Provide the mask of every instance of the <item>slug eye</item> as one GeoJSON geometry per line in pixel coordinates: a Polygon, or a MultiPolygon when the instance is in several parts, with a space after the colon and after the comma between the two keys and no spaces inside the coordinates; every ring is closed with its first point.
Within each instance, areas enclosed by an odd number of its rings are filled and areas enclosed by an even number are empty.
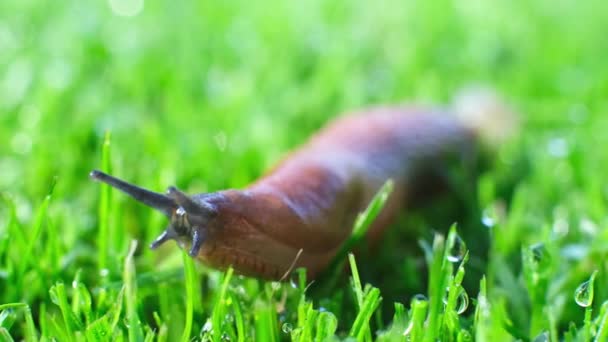
{"type": "Polygon", "coordinates": [[[172,216],[171,223],[175,230],[178,234],[183,235],[187,234],[190,230],[191,225],[188,219],[188,216],[186,210],[180,206],[174,212],[172,216]]]}

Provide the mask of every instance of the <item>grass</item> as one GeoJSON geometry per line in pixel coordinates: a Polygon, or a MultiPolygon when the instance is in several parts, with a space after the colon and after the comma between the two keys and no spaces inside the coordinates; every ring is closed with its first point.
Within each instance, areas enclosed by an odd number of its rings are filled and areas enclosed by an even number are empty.
{"type": "Polygon", "coordinates": [[[0,338],[4,340],[226,340],[370,340],[453,341],[479,340],[566,341],[606,340],[608,333],[608,229],[606,171],[608,167],[608,119],[607,8],[603,1],[378,1],[312,1],[145,2],[143,11],[131,18],[114,14],[137,9],[138,0],[128,0],[126,9],[116,2],[51,2],[6,0],[0,2],[0,268],[0,338]],[[472,82],[490,83],[522,113],[522,133],[495,153],[495,160],[478,176],[474,186],[459,181],[458,171],[449,174],[457,180],[453,194],[406,212],[374,252],[359,245],[355,258],[343,253],[349,272],[328,285],[309,282],[303,270],[284,283],[264,282],[212,270],[192,262],[171,243],[153,252],[145,247],[167,224],[162,216],[88,179],[88,171],[98,167],[157,191],[174,184],[193,193],[247,185],[334,115],[367,105],[412,100],[447,103],[456,90],[472,82]]]}

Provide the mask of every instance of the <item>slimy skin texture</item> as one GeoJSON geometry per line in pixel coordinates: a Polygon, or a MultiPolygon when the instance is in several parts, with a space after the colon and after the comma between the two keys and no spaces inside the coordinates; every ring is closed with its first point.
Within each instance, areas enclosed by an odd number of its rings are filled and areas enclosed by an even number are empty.
{"type": "Polygon", "coordinates": [[[469,153],[477,144],[477,134],[454,115],[440,110],[409,107],[381,107],[339,117],[318,132],[265,175],[242,190],[231,189],[212,193],[189,196],[172,187],[166,196],[144,190],[98,171],[92,171],[91,177],[114,186],[146,204],[162,211],[172,221],[166,231],[152,244],[153,248],[173,238],[184,248],[188,248],[191,256],[212,267],[222,269],[232,266],[237,273],[260,278],[277,280],[296,267],[305,267],[312,279],[328,266],[344,241],[350,236],[356,216],[365,208],[386,180],[393,179],[395,186],[382,211],[368,232],[369,238],[377,238],[406,204],[417,199],[408,197],[425,177],[425,183],[433,182],[431,170],[449,159],[450,155],[469,153]]]}

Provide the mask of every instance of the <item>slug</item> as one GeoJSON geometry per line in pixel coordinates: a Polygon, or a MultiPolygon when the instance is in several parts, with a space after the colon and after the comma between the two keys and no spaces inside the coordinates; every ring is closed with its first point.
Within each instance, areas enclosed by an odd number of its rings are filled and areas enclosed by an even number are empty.
{"type": "Polygon", "coordinates": [[[485,142],[490,145],[510,133],[513,115],[492,93],[483,91],[463,94],[452,108],[397,106],[376,107],[338,117],[262,177],[242,190],[232,189],[190,196],[174,187],[169,187],[166,194],[156,193],[133,185],[97,170],[90,172],[91,178],[118,189],[140,202],[160,211],[170,219],[169,227],[151,244],[152,250],[173,239],[194,258],[214,268],[224,269],[231,265],[237,273],[265,279],[278,280],[295,267],[304,267],[312,279],[328,266],[344,241],[349,237],[357,214],[363,210],[387,179],[393,179],[394,189],[368,234],[379,235],[393,220],[405,203],[417,201],[411,196],[424,177],[432,177],[431,169],[453,154],[470,153],[485,142]]]}

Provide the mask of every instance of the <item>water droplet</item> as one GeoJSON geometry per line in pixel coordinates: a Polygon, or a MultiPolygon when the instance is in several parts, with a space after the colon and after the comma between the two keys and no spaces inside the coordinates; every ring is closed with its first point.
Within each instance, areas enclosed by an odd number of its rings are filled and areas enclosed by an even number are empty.
{"type": "Polygon", "coordinates": [[[276,281],[274,281],[270,283],[271,290],[275,292],[281,289],[281,283],[276,281]]]}
{"type": "Polygon", "coordinates": [[[403,334],[405,337],[406,335],[409,341],[411,331],[413,328],[413,323],[411,320],[408,325],[404,331],[403,334]]]}
{"type": "Polygon", "coordinates": [[[586,281],[579,285],[575,291],[574,298],[577,304],[582,307],[590,307],[593,301],[594,293],[593,284],[596,272],[594,272],[590,279],[586,281]]]}
{"type": "Polygon", "coordinates": [[[550,341],[549,337],[549,333],[547,331],[543,331],[533,339],[533,342],[546,342],[550,341]]]}
{"type": "Polygon", "coordinates": [[[290,286],[295,289],[299,289],[299,275],[296,273],[298,272],[292,272],[289,279],[290,283],[290,286]]]}
{"type": "Polygon", "coordinates": [[[412,297],[412,302],[417,301],[426,301],[428,300],[426,296],[422,294],[417,294],[412,297]]]}
{"type": "Polygon", "coordinates": [[[234,321],[234,316],[230,314],[226,314],[225,318],[224,319],[225,322],[229,324],[233,323],[234,321]]]}
{"type": "Polygon", "coordinates": [[[210,319],[208,319],[205,323],[203,327],[202,328],[202,332],[208,332],[208,333],[212,332],[212,323],[210,319]]]}
{"type": "Polygon", "coordinates": [[[447,256],[447,260],[453,263],[455,263],[460,262],[463,258],[467,251],[466,245],[462,239],[459,235],[456,235],[452,246],[449,251],[447,256]]]}
{"type": "Polygon", "coordinates": [[[105,277],[109,276],[110,272],[109,273],[109,269],[104,269],[106,268],[99,270],[99,273],[101,277],[105,277]]]}
{"type": "Polygon", "coordinates": [[[227,333],[223,333],[221,336],[221,341],[231,341],[230,335],[227,333]]]}
{"type": "Polygon", "coordinates": [[[464,289],[462,289],[457,298],[456,307],[456,311],[458,314],[462,314],[468,307],[469,303],[469,299],[468,295],[464,289]]]}
{"type": "Polygon", "coordinates": [[[493,227],[496,223],[496,221],[494,217],[494,214],[492,210],[488,208],[488,209],[483,210],[481,220],[483,225],[489,228],[493,227]]]}
{"type": "MultiPolygon", "coordinates": [[[[457,313],[458,314],[462,314],[468,308],[469,302],[469,298],[467,293],[462,286],[458,285],[458,289],[457,290],[458,292],[456,300],[455,308],[454,308],[457,313]]],[[[448,304],[449,294],[449,286],[446,290],[446,294],[443,299],[443,303],[446,305],[448,304]]]]}
{"type": "Polygon", "coordinates": [[[457,340],[460,341],[473,341],[473,338],[470,332],[464,329],[459,332],[457,340]]]}
{"type": "Polygon", "coordinates": [[[551,255],[547,249],[544,243],[538,243],[531,246],[530,245],[530,250],[532,253],[532,259],[537,263],[539,267],[544,267],[548,266],[548,265],[551,260],[551,255]]]}
{"type": "Polygon", "coordinates": [[[290,334],[292,332],[293,328],[293,326],[289,323],[284,323],[282,326],[282,331],[287,334],[290,334]]]}
{"type": "Polygon", "coordinates": [[[241,295],[245,295],[247,292],[244,286],[240,285],[238,285],[234,290],[234,292],[241,295]]]}

